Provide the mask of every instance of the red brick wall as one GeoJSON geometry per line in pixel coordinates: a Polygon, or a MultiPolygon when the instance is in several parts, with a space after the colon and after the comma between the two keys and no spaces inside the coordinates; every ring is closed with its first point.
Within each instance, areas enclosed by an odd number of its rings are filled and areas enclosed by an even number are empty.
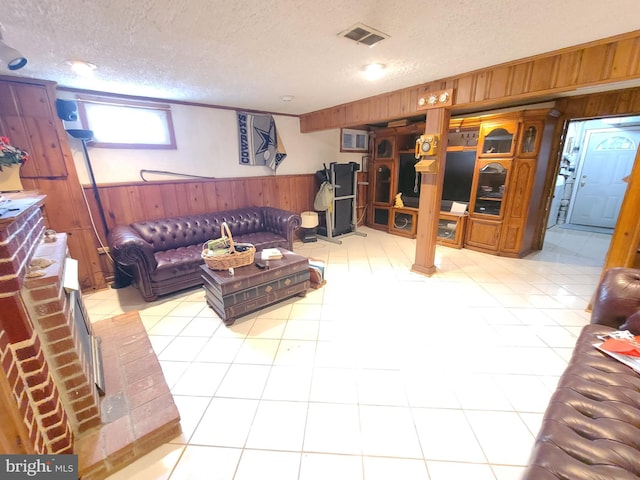
{"type": "Polygon", "coordinates": [[[44,243],[35,251],[35,257],[54,261],[46,270],[45,276],[25,279],[21,293],[28,310],[30,319],[43,343],[43,349],[55,380],[60,390],[61,399],[67,410],[73,430],[77,435],[101,424],[98,395],[93,376],[93,371],[88,360],[92,352],[85,352],[72,315],[73,307],[70,303],[70,297],[63,287],[63,278],[65,262],[68,252],[65,234],[58,234],[55,243],[44,243]]]}
{"type": "Polygon", "coordinates": [[[29,207],[13,222],[0,228],[0,293],[19,291],[26,273],[28,264],[35,250],[40,243],[45,228],[41,210],[37,205],[29,207]]]}
{"type": "Polygon", "coordinates": [[[7,332],[0,332],[0,360],[2,364],[2,372],[7,378],[8,382],[12,389],[13,399],[3,399],[3,401],[14,401],[17,405],[26,425],[30,441],[35,452],[40,454],[67,453],[73,453],[73,434],[69,424],[67,414],[61,402],[58,390],[49,371],[40,342],[35,333],[27,340],[16,343],[9,343],[7,332]]]}

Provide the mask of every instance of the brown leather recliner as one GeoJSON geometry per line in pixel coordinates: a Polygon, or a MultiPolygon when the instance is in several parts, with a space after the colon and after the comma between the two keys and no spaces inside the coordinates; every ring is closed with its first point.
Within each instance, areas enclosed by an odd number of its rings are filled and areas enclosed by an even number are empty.
{"type": "Polygon", "coordinates": [[[259,250],[279,247],[292,250],[295,230],[301,226],[301,216],[296,213],[271,207],[248,207],[229,211],[185,216],[138,222],[128,225],[117,226],[110,232],[108,241],[111,254],[121,270],[130,276],[134,285],[138,287],[144,299],[148,301],[154,300],[159,296],[190,287],[202,284],[199,266],[204,263],[201,257],[203,245],[206,241],[221,237],[221,224],[226,221],[236,243],[251,243],[259,250]]]}
{"type": "Polygon", "coordinates": [[[546,410],[527,469],[521,480],[640,480],[640,375],[630,368],[596,349],[593,345],[599,341],[597,336],[617,329],[633,314],[640,310],[640,270],[627,268],[615,268],[607,271],[597,289],[590,324],[584,327],[576,344],[572,358],[562,376],[546,410]]]}

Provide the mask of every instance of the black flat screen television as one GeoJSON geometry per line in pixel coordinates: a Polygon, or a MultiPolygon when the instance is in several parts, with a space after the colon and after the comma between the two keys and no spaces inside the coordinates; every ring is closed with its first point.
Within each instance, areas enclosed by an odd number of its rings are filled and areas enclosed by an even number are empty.
{"type": "Polygon", "coordinates": [[[470,200],[472,183],[475,166],[476,152],[471,150],[467,151],[453,151],[447,152],[442,194],[442,199],[443,203],[459,202],[468,203],[470,200]]]}

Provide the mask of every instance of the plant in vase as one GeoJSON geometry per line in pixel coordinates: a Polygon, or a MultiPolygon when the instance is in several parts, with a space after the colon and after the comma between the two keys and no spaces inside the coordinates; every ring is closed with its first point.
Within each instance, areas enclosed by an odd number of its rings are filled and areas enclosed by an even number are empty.
{"type": "Polygon", "coordinates": [[[2,171],[3,167],[24,164],[28,159],[28,153],[18,148],[11,145],[8,137],[0,136],[0,171],[2,171]]]}
{"type": "Polygon", "coordinates": [[[28,159],[28,153],[18,148],[11,145],[8,137],[0,136],[0,192],[5,191],[19,191],[23,190],[20,178],[20,168],[28,159]]]}

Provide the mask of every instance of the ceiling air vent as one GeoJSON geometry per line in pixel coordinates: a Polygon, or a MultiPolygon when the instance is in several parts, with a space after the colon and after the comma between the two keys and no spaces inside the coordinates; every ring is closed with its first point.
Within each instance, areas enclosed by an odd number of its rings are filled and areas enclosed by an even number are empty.
{"type": "Polygon", "coordinates": [[[383,33],[363,24],[356,24],[347,30],[339,34],[344,37],[354,41],[358,43],[366,45],[370,47],[385,39],[389,38],[389,35],[383,33]]]}

